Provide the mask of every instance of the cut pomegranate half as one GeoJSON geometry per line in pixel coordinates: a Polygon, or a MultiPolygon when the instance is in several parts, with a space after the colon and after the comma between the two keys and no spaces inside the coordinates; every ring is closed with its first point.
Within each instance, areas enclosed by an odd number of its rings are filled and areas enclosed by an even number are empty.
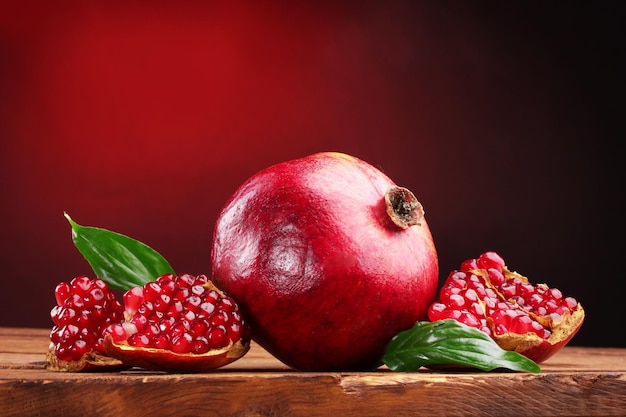
{"type": "Polygon", "coordinates": [[[107,354],[120,360],[127,365],[153,370],[160,370],[178,372],[201,372],[221,367],[242,357],[249,350],[250,329],[235,301],[220,290],[204,275],[195,276],[188,274],[178,275],[166,274],[143,286],[130,289],[124,295],[127,321],[110,325],[105,331],[104,345],[107,354]]]}
{"type": "Polygon", "coordinates": [[[538,363],[545,361],[568,343],[581,327],[585,313],[580,303],[572,297],[564,297],[558,289],[549,287],[545,284],[534,285],[524,276],[507,268],[503,259],[496,252],[485,252],[477,258],[464,261],[459,269],[451,272],[440,291],[438,300],[430,306],[428,314],[431,321],[443,319],[453,319],[483,331],[496,341],[503,349],[518,352],[538,363]]]}

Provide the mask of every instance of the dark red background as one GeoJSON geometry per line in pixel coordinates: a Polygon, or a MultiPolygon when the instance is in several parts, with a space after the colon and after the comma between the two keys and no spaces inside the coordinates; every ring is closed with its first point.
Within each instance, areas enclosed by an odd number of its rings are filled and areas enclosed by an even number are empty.
{"type": "Polygon", "coordinates": [[[350,153],[379,167],[400,184],[412,189],[422,202],[439,251],[442,279],[464,259],[488,250],[497,250],[512,268],[538,282],[544,282],[580,299],[587,311],[586,323],[571,344],[626,347],[623,326],[616,323],[622,315],[623,257],[620,245],[624,235],[622,161],[617,147],[623,141],[625,8],[620,2],[594,2],[578,7],[565,2],[300,2],[103,2],[21,3],[17,6],[0,6],[0,206],[1,326],[49,326],[55,283],[92,271],[71,242],[65,210],[80,224],[109,228],[143,241],[161,252],[179,272],[208,273],[212,226],[225,200],[245,179],[266,166],[319,151],[334,150],[350,153]]]}

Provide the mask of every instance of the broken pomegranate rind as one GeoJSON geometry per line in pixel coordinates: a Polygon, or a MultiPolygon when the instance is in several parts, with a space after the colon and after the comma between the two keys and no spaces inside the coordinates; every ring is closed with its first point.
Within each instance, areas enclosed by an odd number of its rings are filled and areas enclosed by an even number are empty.
{"type": "Polygon", "coordinates": [[[105,335],[104,344],[106,352],[113,357],[118,359],[127,366],[138,367],[149,370],[158,371],[189,373],[196,373],[210,371],[222,367],[243,357],[250,350],[250,342],[244,343],[240,340],[223,348],[211,350],[202,354],[196,354],[190,353],[182,354],[162,349],[134,347],[125,342],[114,342],[110,335],[105,335]]]}
{"type": "Polygon", "coordinates": [[[508,332],[501,335],[493,335],[494,339],[502,349],[515,351],[527,357],[537,363],[543,362],[555,354],[571,340],[581,327],[584,320],[585,314],[584,310],[580,302],[572,312],[566,312],[558,324],[554,324],[551,328],[552,333],[546,340],[533,333],[519,334],[508,332]]]}
{"type": "Polygon", "coordinates": [[[440,299],[431,305],[428,318],[433,321],[444,318],[450,318],[479,329],[489,335],[502,349],[519,353],[538,363],[542,362],[551,357],[569,342],[582,326],[585,314],[581,304],[571,297],[563,297],[558,289],[551,288],[546,284],[533,284],[524,276],[507,268],[502,258],[494,252],[485,252],[477,258],[464,261],[461,265],[461,269],[452,271],[440,292],[440,299]]]}
{"type": "Polygon", "coordinates": [[[130,368],[118,359],[100,354],[96,352],[89,352],[83,355],[80,360],[74,361],[68,361],[59,359],[54,352],[54,345],[51,343],[46,355],[46,369],[53,371],[66,372],[114,372],[124,370],[130,368]]]}

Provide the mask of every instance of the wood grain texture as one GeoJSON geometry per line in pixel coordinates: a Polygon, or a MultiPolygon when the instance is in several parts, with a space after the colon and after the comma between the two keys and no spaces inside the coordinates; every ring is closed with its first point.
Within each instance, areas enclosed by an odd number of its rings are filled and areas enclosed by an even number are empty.
{"type": "Polygon", "coordinates": [[[437,372],[424,369],[410,373],[394,373],[383,367],[370,372],[297,372],[283,365],[257,345],[253,345],[249,353],[237,362],[209,373],[197,374],[171,374],[134,369],[115,373],[62,373],[45,370],[43,362],[48,342],[48,329],[0,328],[0,416],[158,416],[165,415],[188,416],[326,416],[330,415],[381,416],[393,415],[398,416],[626,416],[626,349],[567,347],[542,365],[542,374],[502,372],[473,372],[453,373],[437,372]]]}

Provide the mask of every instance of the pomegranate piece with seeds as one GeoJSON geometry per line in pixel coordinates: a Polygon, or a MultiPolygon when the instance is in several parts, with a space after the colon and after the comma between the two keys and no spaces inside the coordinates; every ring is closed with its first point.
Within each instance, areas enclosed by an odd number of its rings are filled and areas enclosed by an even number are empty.
{"type": "Polygon", "coordinates": [[[122,323],[114,323],[105,330],[105,348],[108,355],[119,359],[128,365],[140,367],[147,369],[180,372],[201,372],[217,368],[232,362],[243,356],[249,349],[250,329],[240,312],[239,307],[232,298],[222,292],[204,275],[181,274],[183,275],[166,274],[143,286],[131,288],[124,295],[124,303],[126,310],[126,321],[122,323]]]}
{"type": "Polygon", "coordinates": [[[584,309],[573,297],[564,297],[558,289],[549,287],[545,284],[534,285],[525,277],[508,269],[502,257],[494,252],[485,252],[475,259],[469,259],[461,263],[460,269],[451,272],[440,291],[438,300],[429,307],[428,315],[430,320],[453,319],[483,331],[496,341],[503,349],[519,352],[538,363],[543,362],[568,343],[580,328],[584,320],[584,309]]]}
{"type": "Polygon", "coordinates": [[[60,282],[55,289],[55,296],[57,304],[53,307],[50,314],[54,325],[50,334],[50,343],[46,358],[46,367],[52,370],[77,372],[99,370],[113,370],[123,368],[121,361],[107,356],[103,345],[103,330],[111,324],[124,321],[124,308],[103,280],[80,276],[68,282],[60,282]]]}

